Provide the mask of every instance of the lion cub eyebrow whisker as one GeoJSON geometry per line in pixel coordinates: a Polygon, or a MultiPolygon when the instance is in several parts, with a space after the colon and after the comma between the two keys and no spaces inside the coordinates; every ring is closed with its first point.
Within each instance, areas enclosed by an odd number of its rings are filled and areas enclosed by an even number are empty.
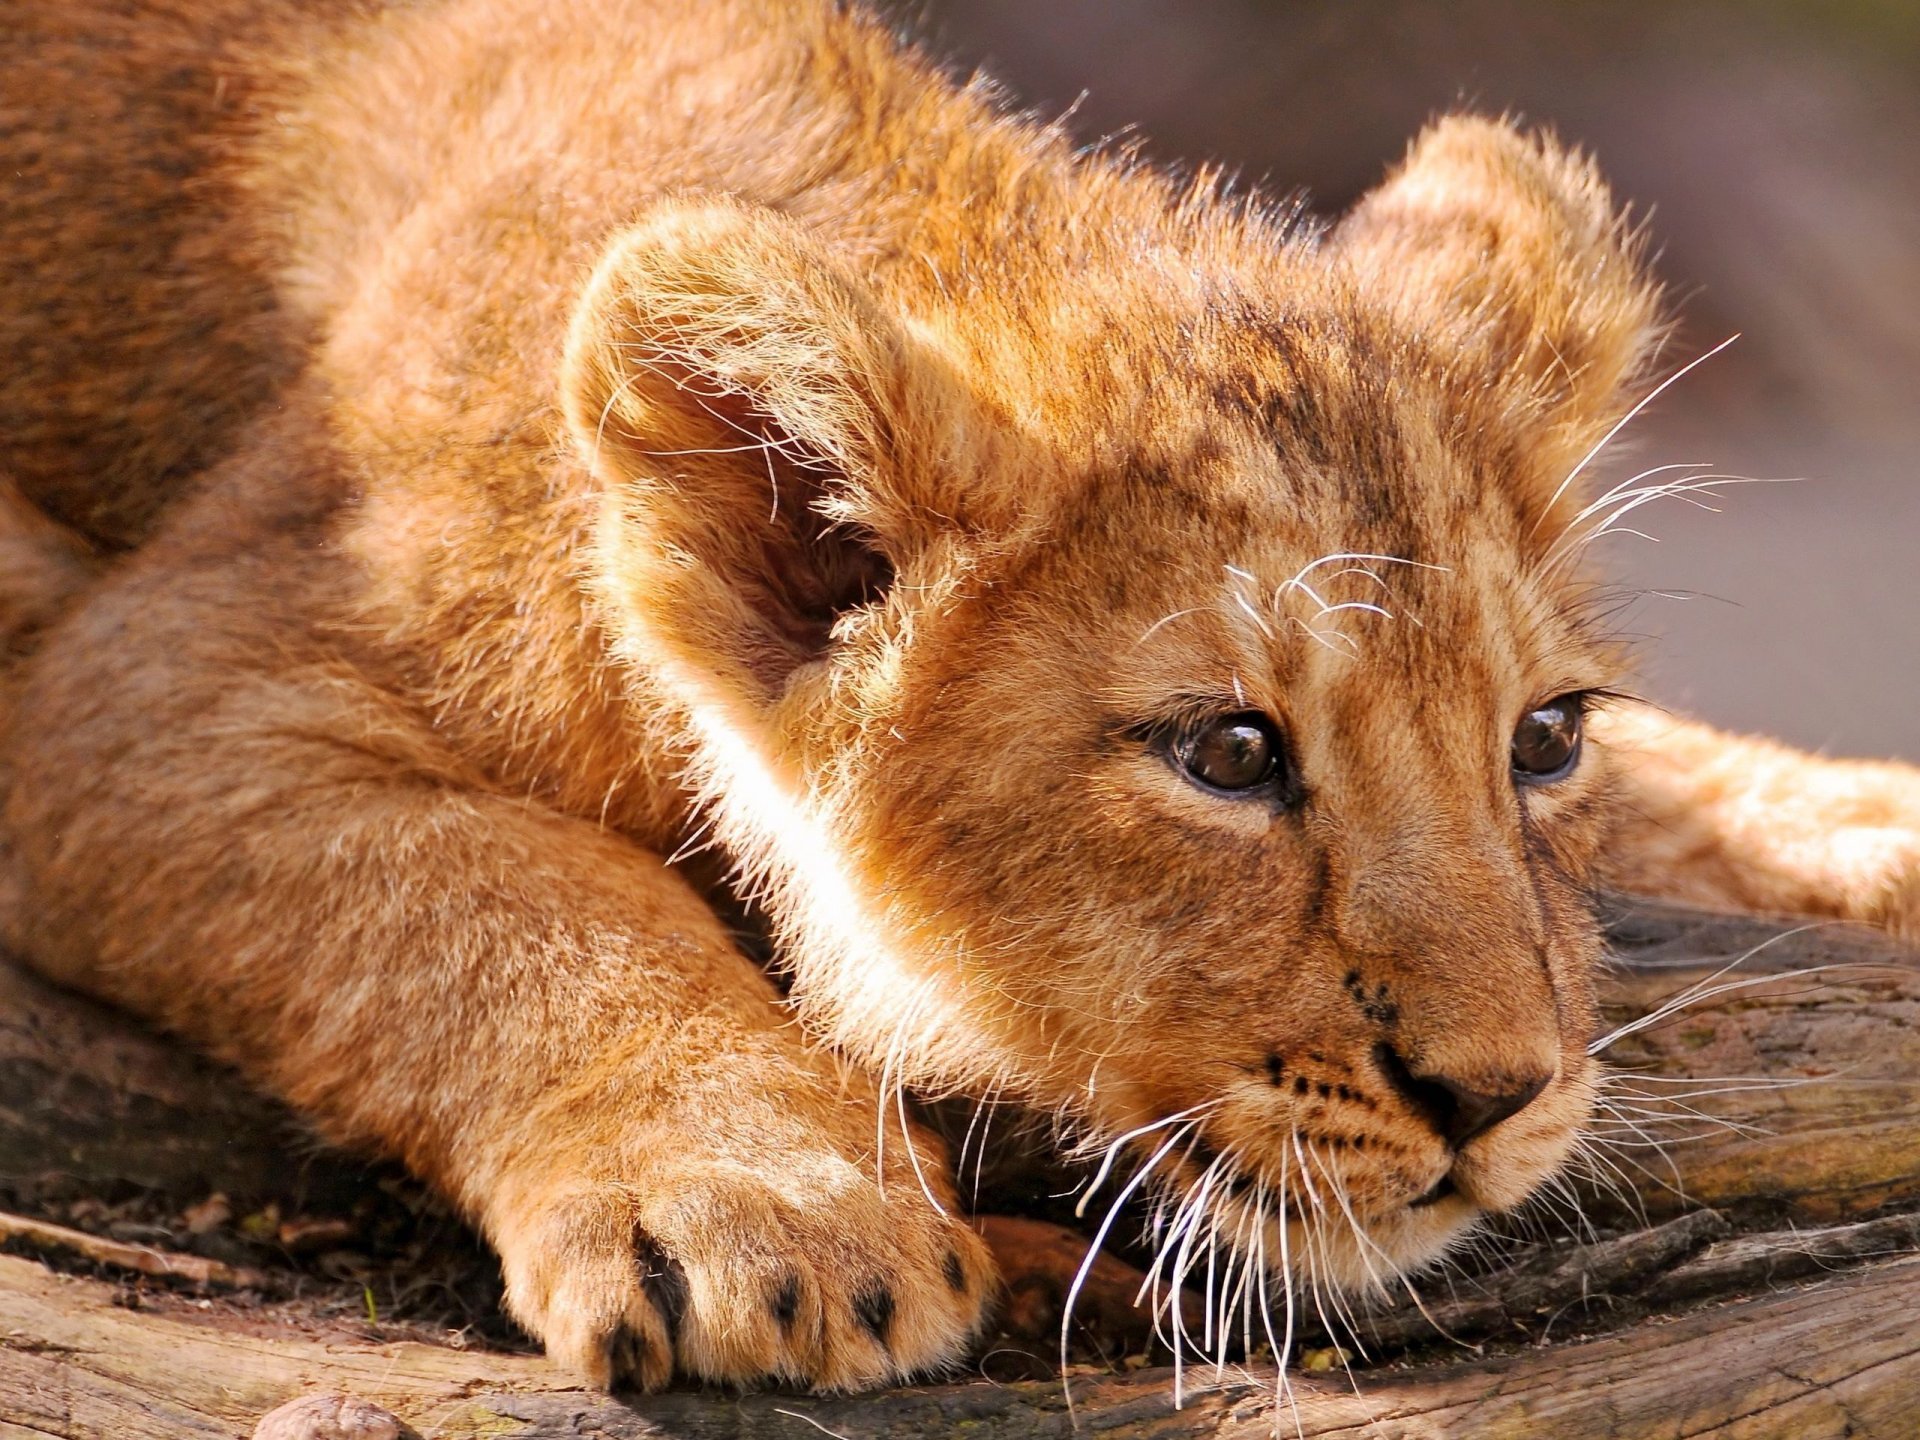
{"type": "Polygon", "coordinates": [[[1578,461],[1552,493],[1534,524],[1535,533],[1575,481],[1614,438],[1668,389],[1694,370],[1721,353],[1742,337],[1736,332],[1710,349],[1692,359],[1661,381],[1635,403],[1612,425],[1578,461]]]}
{"type": "Polygon", "coordinates": [[[1178,620],[1203,612],[1208,607],[1189,607],[1169,613],[1156,621],[1138,636],[1133,643],[1136,648],[1165,626],[1178,620]]]}

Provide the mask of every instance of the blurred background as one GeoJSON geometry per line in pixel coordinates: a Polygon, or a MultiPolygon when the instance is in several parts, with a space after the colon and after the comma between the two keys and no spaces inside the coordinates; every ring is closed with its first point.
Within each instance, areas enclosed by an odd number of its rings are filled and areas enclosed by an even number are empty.
{"type": "Polygon", "coordinates": [[[1157,160],[1225,162],[1270,191],[1305,188],[1316,211],[1336,214],[1379,177],[1427,117],[1453,107],[1515,112],[1596,153],[1619,194],[1646,217],[1683,324],[1671,358],[1678,364],[1738,332],[1741,339],[1678,383],[1633,427],[1600,478],[1617,480],[1653,464],[1698,460],[1735,474],[1798,480],[1730,489],[1710,514],[1669,498],[1634,517],[1659,543],[1619,535],[1602,542],[1600,558],[1624,583],[1649,590],[1624,623],[1639,636],[1644,694],[1712,721],[1829,752],[1920,759],[1920,0],[918,0],[916,29],[955,64],[996,76],[1022,105],[1051,117],[1075,106],[1070,126],[1081,137],[1138,136],[1157,160]]]}

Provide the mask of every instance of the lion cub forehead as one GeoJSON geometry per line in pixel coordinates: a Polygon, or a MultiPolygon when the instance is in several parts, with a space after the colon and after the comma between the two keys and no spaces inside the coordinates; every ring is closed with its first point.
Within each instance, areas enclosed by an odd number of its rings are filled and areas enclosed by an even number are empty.
{"type": "Polygon", "coordinates": [[[1095,626],[1125,691],[1249,692],[1292,678],[1389,666],[1439,682],[1468,675],[1499,692],[1549,683],[1535,675],[1558,657],[1583,675],[1607,666],[1586,663],[1577,577],[1541,565],[1558,530],[1535,500],[1552,459],[1531,453],[1520,413],[1466,381],[1424,339],[1358,303],[1264,316],[1244,306],[1191,325],[1149,365],[1101,390],[1107,398],[1090,445],[1078,434],[1051,459],[1070,473],[1068,450],[1092,451],[1079,480],[1061,485],[1028,580],[1095,626]]]}
{"type": "Polygon", "coordinates": [[[1164,504],[1063,538],[1033,596],[1044,607],[1069,593],[1091,643],[1081,647],[1103,657],[1101,688],[1116,711],[1148,715],[1194,705],[1291,712],[1313,694],[1430,696],[1420,702],[1507,707],[1553,692],[1608,685],[1615,677],[1615,659],[1591,635],[1578,595],[1530,572],[1500,523],[1438,525],[1417,506],[1398,513],[1399,525],[1368,521],[1336,490],[1316,495],[1311,485],[1256,485],[1243,483],[1210,487],[1189,476],[1165,482],[1164,504]]]}
{"type": "Polygon", "coordinates": [[[1307,551],[1296,564],[1339,550],[1409,555],[1466,538],[1521,540],[1515,527],[1542,462],[1521,439],[1507,405],[1457,377],[1417,339],[1368,316],[1337,324],[1322,319],[1247,321],[1231,332],[1208,326],[1129,375],[1092,388],[1101,396],[1092,425],[1092,493],[1079,503],[1113,512],[1174,512],[1203,530],[1276,532],[1307,551]]]}
{"type": "Polygon", "coordinates": [[[1528,571],[1527,519],[1505,492],[1497,465],[1477,450],[1453,445],[1428,414],[1397,418],[1377,412],[1359,415],[1337,444],[1303,435],[1300,426],[1251,421],[1243,411],[1200,406],[1168,425],[1154,425],[1151,413],[1131,451],[1100,473],[1060,511],[1049,539],[1078,548],[1086,562],[1111,571],[1105,594],[1152,604],[1170,588],[1183,605],[1217,593],[1246,608],[1319,611],[1334,606],[1363,610],[1391,594],[1436,589],[1431,577],[1490,568],[1516,578],[1528,571]]]}
{"type": "MultiPolygon", "coordinates": [[[[1361,672],[1377,683],[1413,672],[1414,661],[1449,647],[1447,633],[1463,624],[1461,599],[1444,588],[1454,577],[1447,567],[1378,552],[1337,549],[1318,553],[1299,544],[1260,542],[1208,546],[1187,557],[1180,576],[1141,586],[1109,617],[1116,687],[1143,697],[1169,694],[1272,709],[1280,692],[1318,678],[1361,672]]],[[[1506,647],[1488,637],[1488,626],[1471,624],[1461,646],[1480,653],[1506,647]]]]}

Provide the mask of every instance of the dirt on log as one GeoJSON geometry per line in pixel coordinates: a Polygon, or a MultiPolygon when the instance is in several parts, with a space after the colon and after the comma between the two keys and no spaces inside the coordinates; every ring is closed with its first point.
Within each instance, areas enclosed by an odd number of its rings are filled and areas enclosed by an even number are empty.
{"type": "MultiPolygon", "coordinates": [[[[973,1378],[850,1398],[680,1392],[640,1398],[594,1395],[460,1309],[397,1305],[385,1270],[442,1264],[410,1229],[404,1256],[371,1239],[385,1213],[423,1204],[391,1176],[321,1150],[282,1110],[123,1018],[0,965],[0,1192],[21,1214],[1,1217],[0,1437],[246,1437],[267,1413],[299,1397],[353,1396],[353,1414],[398,1417],[345,1430],[332,1403],[281,1412],[273,1435],[472,1437],[920,1436],[1133,1436],[1610,1437],[1909,1437],[1920,1433],[1920,957],[1858,928],[1721,917],[1622,903],[1611,920],[1618,966],[1606,985],[1612,1079],[1588,1181],[1473,1269],[1420,1282],[1421,1298],[1357,1317],[1358,1337],[1306,1332],[1308,1372],[1289,1371],[1287,1397],[1267,1357],[1172,1370],[1147,1363],[1144,1340],[1120,1327],[1063,1381],[1043,1371],[1049,1346],[1029,1339],[1055,1324],[1070,1244],[1042,1221],[1003,1224],[994,1243],[1011,1265],[1022,1333],[981,1355],[973,1378]]],[[[1102,1282],[1111,1306],[1130,1278],[1117,1260],[1102,1282]]]]}

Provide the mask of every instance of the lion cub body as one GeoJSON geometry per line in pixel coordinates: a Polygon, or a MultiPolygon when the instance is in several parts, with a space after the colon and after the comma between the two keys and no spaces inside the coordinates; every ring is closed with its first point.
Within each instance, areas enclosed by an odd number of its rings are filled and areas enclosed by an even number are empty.
{"type": "Polygon", "coordinates": [[[1584,603],[1589,456],[1635,395],[1659,333],[1654,294],[1593,172],[1549,144],[1484,121],[1445,121],[1332,233],[1074,146],[952,83],[868,17],[798,0],[465,0],[307,7],[177,0],[131,22],[103,3],[24,4],[7,63],[45,104],[0,131],[0,162],[31,178],[0,210],[13,367],[0,376],[0,464],[26,498],[93,537],[90,559],[17,506],[1,539],[37,566],[0,596],[17,636],[46,627],[7,692],[4,938],[47,972],[140,1009],[292,1098],[338,1138],[396,1154],[455,1199],[501,1251],[515,1315],[592,1378],[662,1384],[672,1372],[850,1387],[945,1364],[962,1352],[992,1291],[992,1268],[900,1086],[1008,1096],[1060,1112],[1102,1142],[1135,1132],[1205,1238],[1345,1283],[1428,1256],[1480,1212],[1519,1204],[1571,1149],[1591,1095],[1592,886],[1606,876],[1712,903],[1797,906],[1912,927],[1920,788],[1906,769],[1832,767],[1633,712],[1592,716],[1584,757],[1548,784],[1513,777],[1514,724],[1554,700],[1612,689],[1621,660],[1584,603]],[[1235,798],[1180,774],[1197,729],[1223,714],[1267,725],[1289,784],[1235,798]],[[717,917],[704,878],[732,865],[765,909],[808,1039],[717,917]]]}

